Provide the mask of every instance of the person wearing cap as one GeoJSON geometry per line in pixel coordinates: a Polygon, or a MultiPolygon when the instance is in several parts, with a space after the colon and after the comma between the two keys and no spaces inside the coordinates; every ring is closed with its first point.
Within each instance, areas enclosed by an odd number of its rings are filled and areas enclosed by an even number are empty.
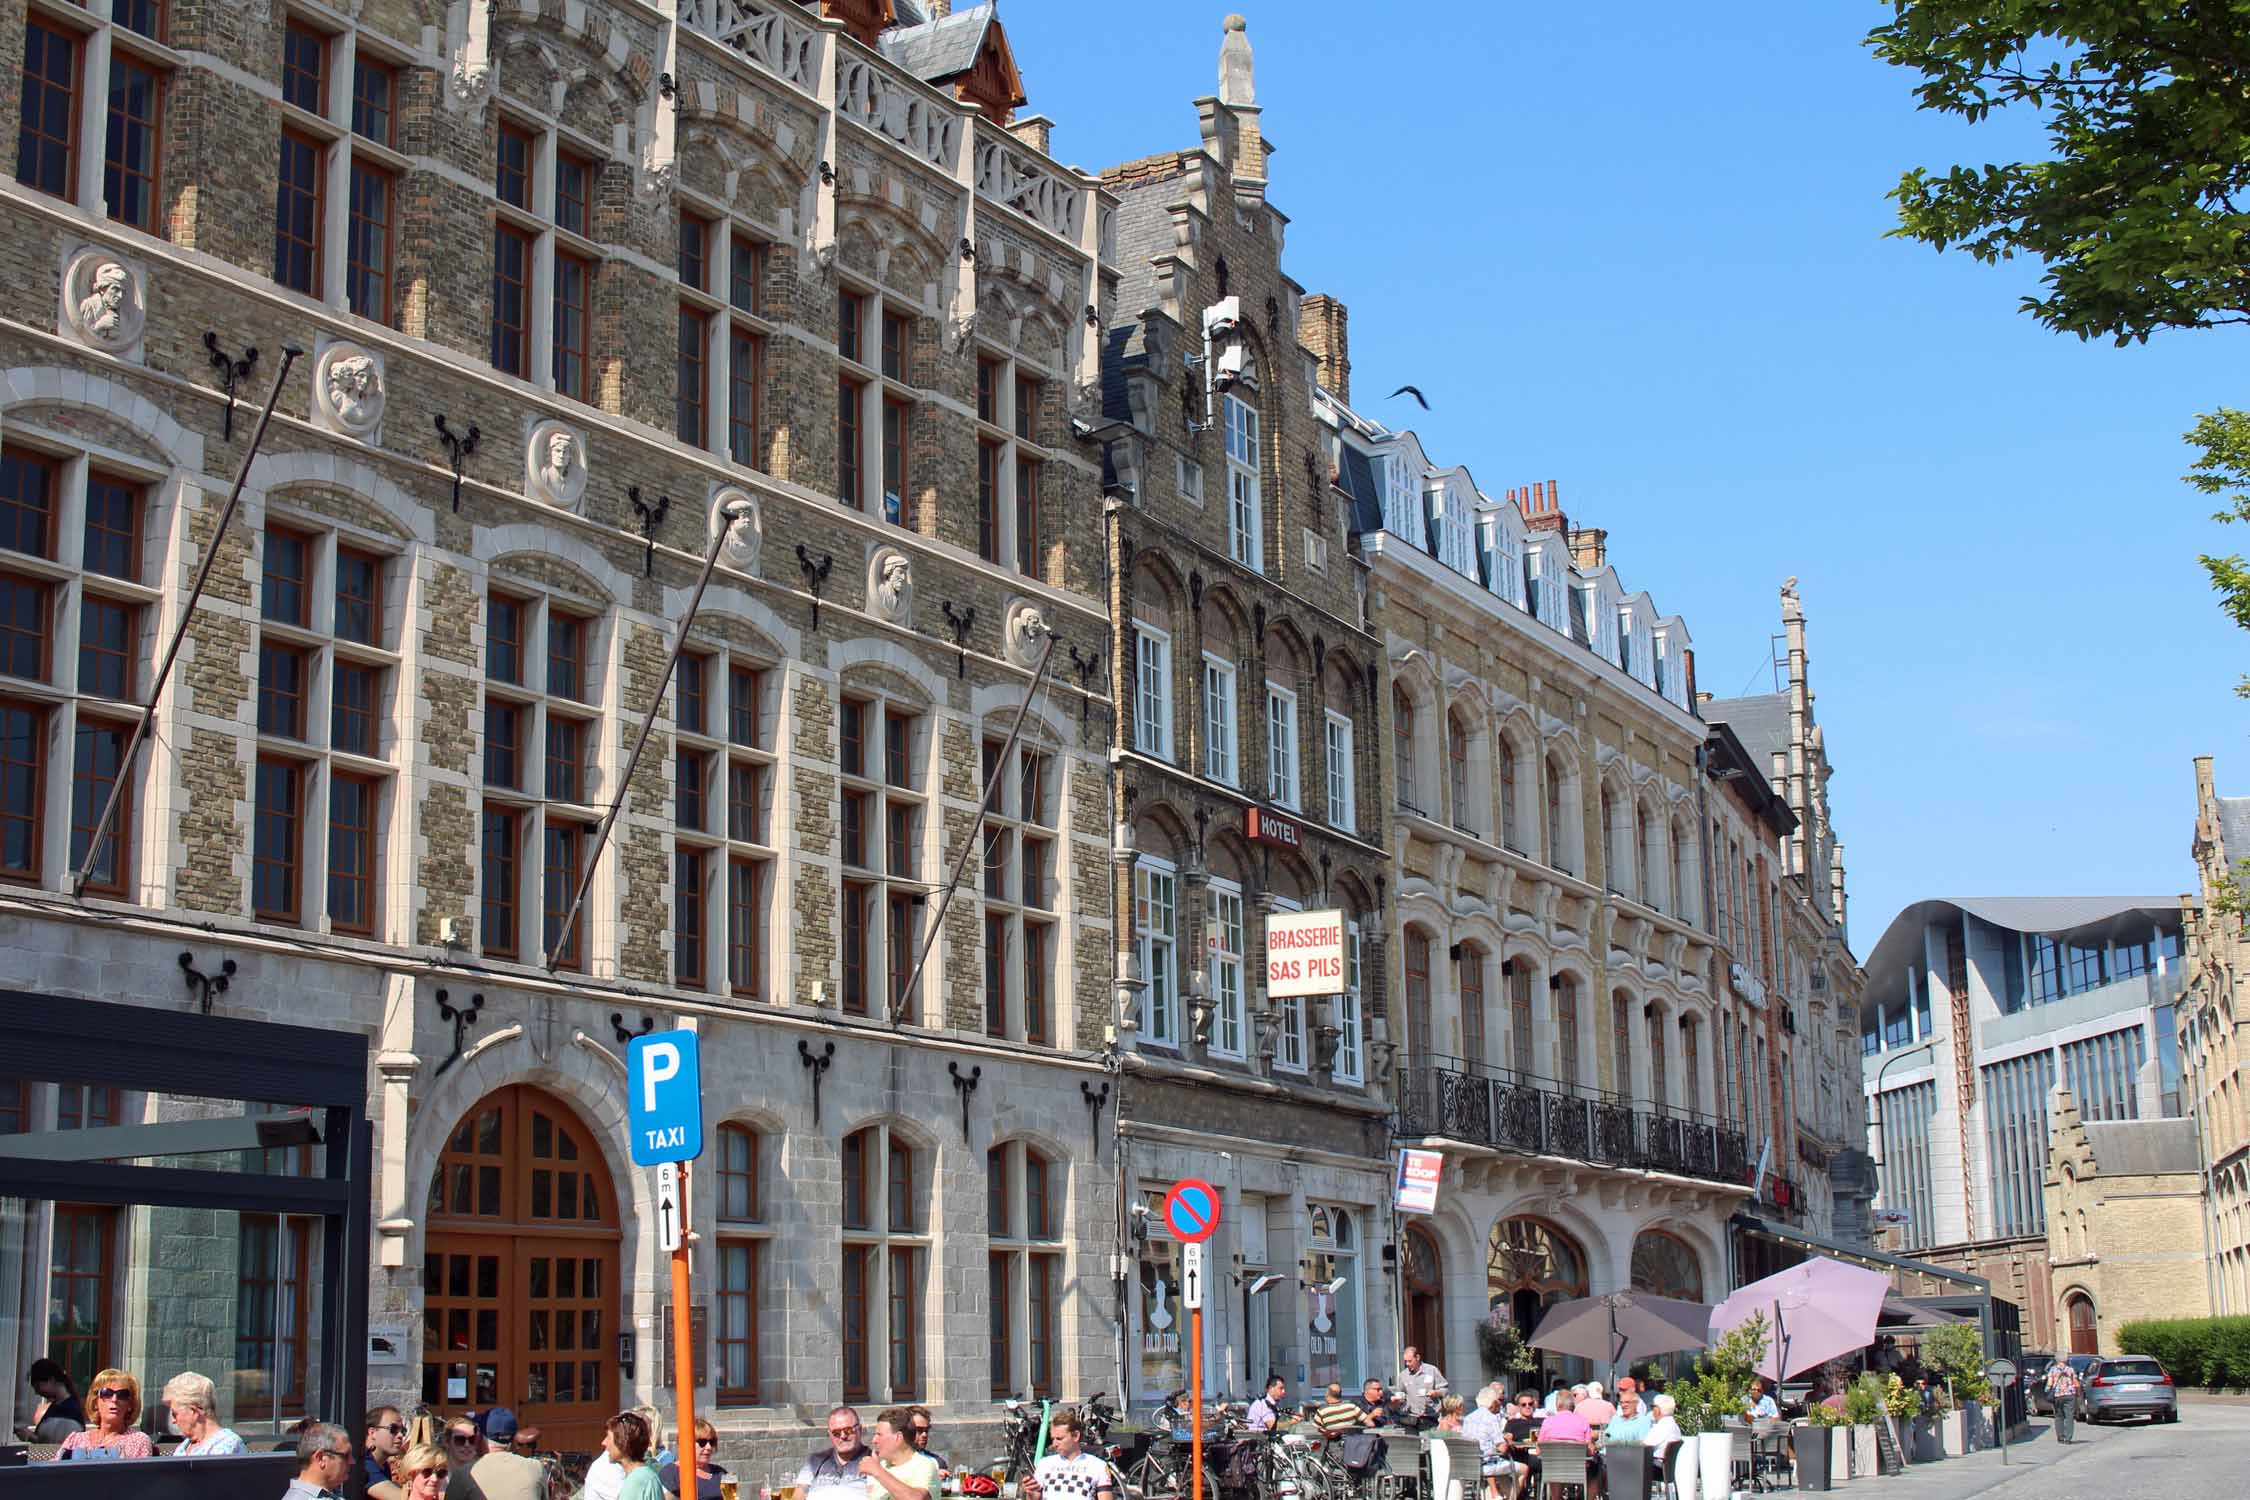
{"type": "Polygon", "coordinates": [[[470,1468],[470,1480],[485,1500],[545,1500],[545,1467],[537,1460],[510,1452],[520,1426],[515,1413],[508,1407],[494,1407],[482,1417],[482,1434],[486,1450],[470,1468]]]}

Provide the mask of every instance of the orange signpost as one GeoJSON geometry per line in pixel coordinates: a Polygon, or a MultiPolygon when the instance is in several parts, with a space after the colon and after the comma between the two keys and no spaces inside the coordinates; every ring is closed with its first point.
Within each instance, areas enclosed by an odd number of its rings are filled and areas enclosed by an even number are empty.
{"type": "MultiPolygon", "coordinates": [[[[671,1255],[671,1283],[675,1388],[677,1393],[678,1448],[683,1473],[693,1476],[694,1428],[695,1348],[691,1330],[690,1267],[686,1230],[691,1163],[679,1164],[679,1200],[680,1228],[671,1255]]],[[[662,1446],[660,1434],[652,1434],[652,1451],[662,1446]]]]}
{"type": "Polygon", "coordinates": [[[1190,1380],[1191,1500],[1205,1500],[1203,1478],[1202,1336],[1206,1273],[1206,1243],[1215,1232],[1221,1213],[1217,1191],[1209,1182],[1198,1179],[1182,1179],[1171,1188],[1164,1200],[1165,1225],[1183,1245],[1182,1300],[1190,1315],[1190,1380]]]}

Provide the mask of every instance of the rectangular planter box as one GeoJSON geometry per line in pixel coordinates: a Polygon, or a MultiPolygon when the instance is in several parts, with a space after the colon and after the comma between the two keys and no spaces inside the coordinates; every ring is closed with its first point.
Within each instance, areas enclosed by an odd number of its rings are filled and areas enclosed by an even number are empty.
{"type": "Polygon", "coordinates": [[[1876,1429],[1871,1423],[1851,1426],[1851,1476],[1856,1479],[1877,1478],[1878,1470],[1876,1429]]]}

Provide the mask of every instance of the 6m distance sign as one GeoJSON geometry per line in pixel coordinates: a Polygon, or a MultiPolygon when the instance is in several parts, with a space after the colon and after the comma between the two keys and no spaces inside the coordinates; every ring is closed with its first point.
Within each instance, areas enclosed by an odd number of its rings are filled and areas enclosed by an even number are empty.
{"type": "Polygon", "coordinates": [[[1345,923],[1340,909],[1293,913],[1275,913],[1267,921],[1267,990],[1270,997],[1281,998],[1338,994],[1345,989],[1345,923]]]}

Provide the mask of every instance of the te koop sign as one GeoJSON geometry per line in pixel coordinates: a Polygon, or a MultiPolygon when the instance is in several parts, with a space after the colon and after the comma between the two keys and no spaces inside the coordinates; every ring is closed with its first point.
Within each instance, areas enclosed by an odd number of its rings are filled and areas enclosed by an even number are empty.
{"type": "Polygon", "coordinates": [[[1339,909],[1297,913],[1276,913],[1267,923],[1267,989],[1272,998],[1337,994],[1345,988],[1345,933],[1343,915],[1339,909]]]}

